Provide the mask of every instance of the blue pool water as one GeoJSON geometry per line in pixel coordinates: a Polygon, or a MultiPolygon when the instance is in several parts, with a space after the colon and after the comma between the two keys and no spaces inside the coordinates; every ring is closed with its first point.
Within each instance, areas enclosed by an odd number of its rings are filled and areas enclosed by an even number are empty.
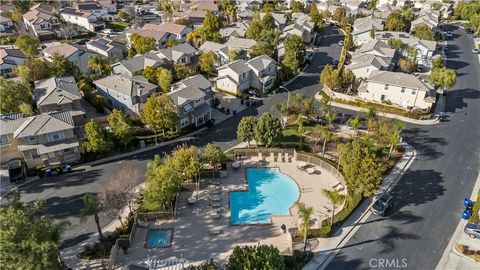
{"type": "Polygon", "coordinates": [[[150,229],[148,232],[147,236],[147,240],[146,247],[148,248],[165,247],[170,246],[171,242],[172,234],[172,229],[150,229]]]}
{"type": "Polygon", "coordinates": [[[278,169],[264,168],[247,168],[248,191],[230,193],[231,224],[266,224],[270,223],[270,216],[275,215],[288,215],[290,207],[296,202],[300,195],[298,187],[294,181],[288,176],[282,173],[278,169]]]}

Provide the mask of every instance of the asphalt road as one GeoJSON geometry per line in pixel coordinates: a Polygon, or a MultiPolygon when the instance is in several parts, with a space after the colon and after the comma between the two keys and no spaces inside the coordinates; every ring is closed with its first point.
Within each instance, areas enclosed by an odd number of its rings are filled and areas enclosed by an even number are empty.
{"type": "Polygon", "coordinates": [[[446,111],[449,116],[448,121],[432,126],[418,126],[408,125],[403,137],[417,150],[418,157],[392,192],[396,200],[393,208],[385,218],[371,216],[359,229],[327,267],[327,269],[393,269],[397,268],[426,270],[435,268],[443,253],[461,217],[463,198],[470,196],[479,171],[480,161],[480,89],[480,66],[477,55],[470,53],[473,46],[472,39],[463,32],[452,26],[447,27],[455,33],[454,40],[448,42],[449,52],[447,66],[456,70],[458,75],[456,88],[446,96],[446,111]],[[394,264],[386,265],[385,259],[394,264]],[[384,259],[383,267],[378,263],[384,259]]]}
{"type": "MultiPolygon", "coordinates": [[[[155,154],[160,154],[171,151],[176,145],[174,144],[154,150],[92,167],[84,171],[76,172],[72,174],[41,179],[21,188],[22,201],[29,202],[38,199],[46,200],[45,213],[57,220],[68,220],[72,226],[64,233],[61,248],[66,249],[89,238],[92,234],[96,234],[96,227],[92,217],[84,223],[80,223],[79,214],[83,206],[83,195],[89,193],[96,193],[99,185],[111,177],[118,168],[129,166],[137,169],[143,174],[146,170],[146,163],[152,159],[155,154]]],[[[336,28],[328,27],[305,73],[290,82],[286,88],[293,92],[300,92],[306,95],[312,96],[320,89],[319,74],[323,67],[339,57],[341,49],[337,44],[339,40],[343,38],[341,33],[336,28]]],[[[241,117],[245,115],[260,115],[264,112],[269,111],[274,113],[273,106],[278,103],[283,102],[287,99],[287,92],[283,91],[265,98],[255,107],[249,108],[206,131],[198,134],[189,143],[203,148],[208,142],[219,146],[224,150],[231,148],[239,143],[236,137],[236,128],[241,117]]],[[[100,214],[100,219],[102,227],[106,226],[112,219],[100,214]]]]}

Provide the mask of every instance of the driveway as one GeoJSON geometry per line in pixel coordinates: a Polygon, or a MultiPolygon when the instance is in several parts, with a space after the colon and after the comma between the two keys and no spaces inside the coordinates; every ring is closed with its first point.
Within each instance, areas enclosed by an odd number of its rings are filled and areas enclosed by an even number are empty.
{"type": "MultiPolygon", "coordinates": [[[[143,174],[146,170],[146,164],[152,159],[155,154],[160,154],[171,151],[177,145],[174,144],[136,155],[88,168],[84,171],[62,176],[41,179],[21,188],[22,201],[27,202],[37,199],[41,199],[46,201],[45,213],[57,220],[68,220],[72,226],[63,234],[62,248],[68,248],[87,239],[96,232],[96,226],[91,217],[86,223],[80,223],[79,214],[83,206],[83,195],[89,193],[96,193],[99,185],[111,177],[118,168],[129,166],[137,169],[143,174]]],[[[250,107],[240,113],[235,117],[230,118],[210,129],[196,135],[190,143],[199,147],[203,147],[208,143],[214,144],[226,150],[240,143],[236,138],[236,128],[241,117],[247,115],[257,116],[267,111],[273,112],[273,105],[287,100],[287,93],[283,92],[267,97],[260,101],[257,107],[250,107]]],[[[319,74],[323,66],[331,62],[339,57],[340,51],[337,42],[343,38],[337,29],[328,27],[318,49],[315,53],[310,65],[304,74],[292,81],[287,87],[290,91],[300,92],[312,97],[320,89],[319,80],[319,74]]],[[[102,214],[100,218],[103,227],[112,220],[102,214]]]]}
{"type": "Polygon", "coordinates": [[[434,269],[443,253],[460,219],[463,208],[463,198],[470,196],[480,165],[480,127],[478,118],[480,114],[480,77],[480,66],[477,56],[470,52],[473,45],[472,39],[463,32],[452,26],[447,27],[454,32],[454,40],[448,42],[449,52],[447,66],[457,71],[457,83],[454,90],[446,96],[446,111],[449,116],[447,121],[435,126],[418,126],[408,125],[403,135],[410,145],[416,149],[418,155],[415,161],[392,192],[396,201],[390,215],[384,218],[372,216],[364,223],[326,268],[331,269],[359,269],[380,268],[379,262],[388,260],[391,264],[383,269],[400,267],[410,269],[434,269]]]}

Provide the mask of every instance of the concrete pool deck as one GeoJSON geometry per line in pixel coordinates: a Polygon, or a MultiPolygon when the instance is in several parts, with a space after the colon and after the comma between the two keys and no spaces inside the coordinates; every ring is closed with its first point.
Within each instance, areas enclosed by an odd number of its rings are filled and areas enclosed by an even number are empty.
{"type": "MultiPolygon", "coordinates": [[[[280,226],[284,223],[288,228],[297,227],[298,216],[296,206],[291,207],[291,216],[271,216],[272,224],[252,225],[230,225],[229,192],[245,190],[247,186],[245,169],[243,165],[238,169],[233,169],[229,163],[226,177],[214,179],[202,179],[198,200],[194,205],[188,204],[187,199],[192,196],[192,192],[181,192],[178,198],[177,209],[177,216],[175,220],[162,220],[151,224],[151,228],[174,228],[171,247],[144,249],[148,228],[137,227],[132,245],[127,254],[119,253],[116,266],[124,266],[130,264],[140,265],[150,257],[151,259],[184,258],[188,260],[189,264],[197,264],[212,258],[220,263],[225,263],[235,246],[240,245],[265,244],[276,246],[282,254],[290,254],[292,250],[287,235],[281,231],[280,226]],[[213,195],[214,186],[209,185],[210,180],[220,182],[218,193],[221,198],[219,202],[219,207],[214,207],[210,199],[213,195]],[[213,209],[220,209],[220,218],[215,218],[213,209]]],[[[331,189],[339,180],[330,173],[317,166],[316,168],[319,174],[310,174],[297,168],[297,162],[271,162],[267,167],[278,167],[281,172],[291,177],[298,184],[300,191],[299,202],[303,202],[308,206],[314,207],[314,219],[320,221],[330,216],[325,207],[330,208],[328,201],[321,193],[321,189],[331,189]]],[[[318,227],[320,222],[316,222],[313,228],[318,227]]],[[[245,159],[244,163],[250,161],[245,159]]]]}

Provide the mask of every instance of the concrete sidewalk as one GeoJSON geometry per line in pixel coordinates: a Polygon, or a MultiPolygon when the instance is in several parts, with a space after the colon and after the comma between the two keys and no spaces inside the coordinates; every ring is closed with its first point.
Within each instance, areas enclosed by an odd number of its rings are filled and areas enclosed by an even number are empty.
{"type": "MultiPolygon", "coordinates": [[[[461,270],[480,269],[480,263],[476,262],[472,259],[458,252],[455,248],[455,244],[461,244],[469,246],[473,250],[480,250],[480,245],[478,239],[471,239],[462,231],[467,221],[461,219],[449,243],[446,248],[442,257],[437,265],[436,270],[445,270],[456,269],[461,270]]],[[[473,200],[475,200],[480,189],[480,172],[470,198],[473,200]]]]}
{"type": "MultiPolygon", "coordinates": [[[[313,270],[324,269],[328,264],[348,241],[355,233],[363,222],[367,220],[371,214],[369,207],[371,203],[371,199],[368,199],[363,202],[336,232],[333,236],[325,239],[320,239],[320,244],[316,249],[312,250],[314,253],[314,257],[304,268],[304,270],[313,270]]],[[[405,152],[401,159],[397,163],[388,175],[384,177],[382,184],[377,194],[389,191],[396,185],[403,175],[405,171],[409,168],[415,158],[416,152],[411,146],[405,143],[400,144],[405,148],[405,152]]]]}
{"type": "MultiPolygon", "coordinates": [[[[400,120],[404,122],[419,125],[434,125],[438,123],[439,123],[439,119],[437,118],[425,120],[419,120],[406,117],[389,113],[381,112],[377,112],[377,115],[382,116],[389,118],[396,119],[400,120]]],[[[341,108],[354,111],[363,112],[368,112],[368,109],[360,107],[344,104],[335,102],[331,101],[332,106],[341,108]]],[[[315,97],[318,101],[322,98],[318,92],[315,96],[315,97]]]]}

